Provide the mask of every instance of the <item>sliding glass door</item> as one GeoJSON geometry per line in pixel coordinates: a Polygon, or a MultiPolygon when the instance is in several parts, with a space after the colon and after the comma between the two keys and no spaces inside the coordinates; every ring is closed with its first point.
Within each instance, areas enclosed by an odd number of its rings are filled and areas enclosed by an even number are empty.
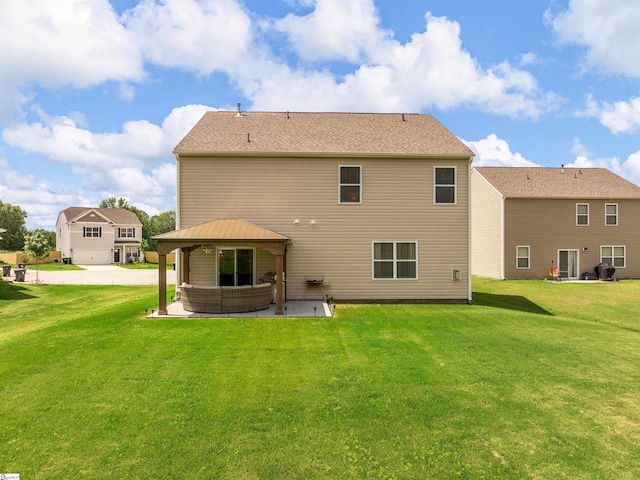
{"type": "Polygon", "coordinates": [[[567,278],[578,278],[578,250],[558,250],[558,261],[559,273],[560,277],[567,278]]]}
{"type": "Polygon", "coordinates": [[[218,250],[218,270],[219,286],[234,286],[253,285],[254,281],[254,249],[230,248],[218,250]]]}

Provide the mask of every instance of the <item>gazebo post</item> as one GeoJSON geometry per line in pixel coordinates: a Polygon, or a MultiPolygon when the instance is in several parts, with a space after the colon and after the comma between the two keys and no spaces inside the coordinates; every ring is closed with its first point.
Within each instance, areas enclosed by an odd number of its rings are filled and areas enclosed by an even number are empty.
{"type": "Polygon", "coordinates": [[[276,302],[275,315],[284,315],[283,309],[284,283],[283,275],[284,277],[284,254],[277,254],[276,257],[276,302]]]}
{"type": "Polygon", "coordinates": [[[159,289],[159,300],[158,315],[167,315],[166,288],[167,284],[166,277],[166,253],[159,253],[159,283],[158,281],[159,289]]]}
{"type": "Polygon", "coordinates": [[[182,259],[182,282],[189,284],[190,282],[190,274],[189,276],[190,268],[190,254],[193,247],[185,247],[181,249],[183,254],[182,259]]]}

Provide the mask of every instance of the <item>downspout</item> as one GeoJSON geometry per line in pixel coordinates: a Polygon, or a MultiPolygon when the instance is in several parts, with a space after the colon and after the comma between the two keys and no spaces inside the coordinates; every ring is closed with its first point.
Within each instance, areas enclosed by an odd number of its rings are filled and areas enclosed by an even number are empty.
{"type": "Polygon", "coordinates": [[[468,303],[473,305],[472,290],[472,261],[473,263],[472,254],[472,228],[471,224],[472,218],[472,203],[471,199],[472,181],[472,163],[473,157],[469,158],[467,182],[468,186],[467,198],[468,212],[467,230],[468,244],[468,249],[467,253],[468,257],[467,267],[468,277],[468,303]]]}
{"type": "Polygon", "coordinates": [[[505,218],[505,196],[501,194],[501,214],[500,237],[500,260],[501,280],[505,280],[505,218]]]}
{"type": "MultiPolygon", "coordinates": [[[[180,194],[181,190],[180,173],[180,160],[179,155],[175,152],[176,162],[176,230],[181,229],[180,216],[180,194]]],[[[182,250],[178,249],[175,253],[175,277],[176,281],[175,286],[175,298],[178,298],[178,285],[180,285],[183,280],[182,275],[182,261],[181,254],[182,250]]]]}

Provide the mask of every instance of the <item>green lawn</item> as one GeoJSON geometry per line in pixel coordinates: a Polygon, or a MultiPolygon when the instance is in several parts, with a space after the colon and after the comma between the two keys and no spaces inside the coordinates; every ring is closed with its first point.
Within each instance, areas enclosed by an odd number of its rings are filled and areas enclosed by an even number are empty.
{"type": "Polygon", "coordinates": [[[369,479],[475,478],[550,479],[640,478],[640,282],[635,281],[601,284],[555,284],[535,281],[503,282],[474,279],[475,305],[337,305],[335,318],[146,320],[143,309],[157,306],[156,287],[0,285],[0,472],[16,472],[26,479],[61,478],[369,479]]]}

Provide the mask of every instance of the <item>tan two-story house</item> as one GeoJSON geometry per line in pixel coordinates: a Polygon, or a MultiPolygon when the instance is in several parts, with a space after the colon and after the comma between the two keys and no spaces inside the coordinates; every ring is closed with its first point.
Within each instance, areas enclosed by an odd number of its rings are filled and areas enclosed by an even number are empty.
{"type": "MultiPolygon", "coordinates": [[[[180,251],[178,281],[203,286],[250,285],[273,273],[279,283],[276,313],[285,299],[302,299],[319,292],[314,287],[320,282],[323,294],[338,300],[467,302],[471,298],[469,240],[469,173],[473,152],[431,115],[411,114],[313,113],[285,112],[218,112],[207,112],[174,150],[177,162],[177,231],[157,236],[160,258],[176,248],[180,251]]],[[[160,283],[160,312],[165,311],[162,277],[160,283]]]]}
{"type": "Polygon", "coordinates": [[[596,266],[603,264],[614,265],[616,278],[640,278],[640,187],[605,169],[599,168],[549,168],[475,167],[471,173],[472,196],[472,239],[473,273],[479,276],[501,279],[540,279],[553,275],[556,268],[560,278],[571,279],[590,278],[596,266]]]}
{"type": "Polygon", "coordinates": [[[59,213],[56,225],[56,249],[61,252],[63,257],[70,258],[73,264],[112,264],[136,262],[142,261],[140,248],[142,237],[142,224],[134,212],[124,209],[82,207],[70,207],[59,213]]]}

